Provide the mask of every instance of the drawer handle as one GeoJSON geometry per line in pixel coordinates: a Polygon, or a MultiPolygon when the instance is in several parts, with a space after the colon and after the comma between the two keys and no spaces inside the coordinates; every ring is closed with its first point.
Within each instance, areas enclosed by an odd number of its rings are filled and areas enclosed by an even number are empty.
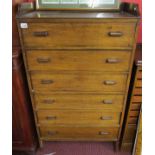
{"type": "Polygon", "coordinates": [[[40,63],[47,63],[51,61],[50,58],[37,58],[37,62],[40,63]]]}
{"type": "Polygon", "coordinates": [[[56,131],[49,131],[46,133],[50,136],[58,134],[58,132],[56,131]]]}
{"type": "Polygon", "coordinates": [[[109,32],[108,35],[112,37],[120,37],[124,34],[121,32],[109,32]]]}
{"type": "Polygon", "coordinates": [[[107,85],[115,85],[116,83],[116,81],[108,80],[104,81],[104,84],[107,85]]]}
{"type": "Polygon", "coordinates": [[[49,120],[56,120],[58,118],[55,116],[47,116],[46,119],[49,120]]]}
{"type": "Polygon", "coordinates": [[[107,60],[106,58],[106,63],[119,63],[121,61],[118,59],[112,58],[108,58],[107,60]]]}
{"type": "Polygon", "coordinates": [[[112,100],[103,100],[103,104],[112,104],[113,103],[112,100]]]}
{"type": "Polygon", "coordinates": [[[37,37],[44,37],[48,36],[48,32],[46,31],[42,31],[38,32],[33,32],[33,35],[37,37]]]}
{"type": "Polygon", "coordinates": [[[41,80],[41,84],[51,84],[55,82],[52,80],[41,80]]]}
{"type": "Polygon", "coordinates": [[[100,130],[99,135],[110,135],[108,134],[110,133],[101,131],[100,130]]]}
{"type": "Polygon", "coordinates": [[[103,116],[99,118],[102,120],[112,120],[112,116],[103,116]]]}
{"type": "Polygon", "coordinates": [[[50,99],[46,99],[42,101],[44,102],[43,103],[48,104],[52,104],[56,101],[53,99],[54,100],[50,99]]]}

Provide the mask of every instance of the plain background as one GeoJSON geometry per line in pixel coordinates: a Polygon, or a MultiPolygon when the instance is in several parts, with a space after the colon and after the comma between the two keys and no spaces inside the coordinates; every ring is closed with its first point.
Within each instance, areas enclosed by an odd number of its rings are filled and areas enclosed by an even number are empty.
{"type": "MultiPolygon", "coordinates": [[[[143,40],[142,38],[143,46],[143,113],[143,144],[142,155],[155,155],[155,1],[151,0],[152,1],[143,0],[143,5],[142,9],[143,11],[143,34],[142,32],[143,40]]],[[[0,155],[12,155],[12,0],[1,0],[0,3],[0,155]]]]}

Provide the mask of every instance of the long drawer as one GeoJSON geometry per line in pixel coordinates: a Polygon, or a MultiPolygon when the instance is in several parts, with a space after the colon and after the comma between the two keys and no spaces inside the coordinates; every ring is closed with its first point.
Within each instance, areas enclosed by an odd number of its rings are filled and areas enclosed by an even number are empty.
{"type": "Polygon", "coordinates": [[[119,125],[120,121],[121,113],[116,113],[104,112],[100,110],[96,111],[86,110],[62,110],[41,110],[37,111],[38,120],[39,124],[45,124],[62,125],[90,125],[88,126],[94,125],[92,126],[96,125],[109,126],[109,125],[113,126],[115,125],[119,125]]]}
{"type": "Polygon", "coordinates": [[[74,141],[77,140],[97,140],[105,141],[112,140],[117,140],[118,136],[118,134],[119,128],[115,127],[68,127],[50,126],[52,127],[46,126],[41,126],[40,129],[41,139],[46,140],[59,140],[57,141],[70,140],[74,141]]]}
{"type": "Polygon", "coordinates": [[[31,76],[32,82],[32,86],[35,91],[42,91],[40,92],[46,91],[50,92],[51,91],[75,91],[98,92],[124,92],[126,87],[127,75],[128,74],[97,74],[91,73],[93,74],[88,74],[85,72],[79,72],[74,74],[72,73],[47,73],[43,72],[45,73],[39,72],[41,73],[32,73],[31,76]]]}
{"type": "Polygon", "coordinates": [[[29,70],[79,70],[86,71],[84,70],[97,71],[121,71],[125,72],[129,71],[129,67],[131,52],[129,51],[103,51],[97,50],[99,51],[93,50],[84,50],[80,51],[76,50],[70,50],[66,51],[62,50],[50,50],[52,51],[46,50],[27,50],[26,53],[28,65],[29,70]]]}
{"type": "Polygon", "coordinates": [[[136,23],[124,23],[120,22],[116,23],[109,23],[105,22],[101,23],[88,23],[84,22],[78,23],[68,22],[60,23],[62,22],[58,23],[28,23],[28,28],[24,29],[20,29],[22,30],[23,42],[25,46],[25,48],[37,48],[47,49],[74,48],[78,48],[101,49],[105,48],[110,49],[119,48],[123,49],[128,48],[132,48],[134,41],[134,36],[136,23]]]}
{"type": "Polygon", "coordinates": [[[124,104],[124,95],[110,95],[92,94],[67,94],[53,93],[47,94],[35,94],[34,96],[35,104],[37,109],[82,109],[99,109],[105,111],[109,110],[107,111],[121,112],[124,104]]]}

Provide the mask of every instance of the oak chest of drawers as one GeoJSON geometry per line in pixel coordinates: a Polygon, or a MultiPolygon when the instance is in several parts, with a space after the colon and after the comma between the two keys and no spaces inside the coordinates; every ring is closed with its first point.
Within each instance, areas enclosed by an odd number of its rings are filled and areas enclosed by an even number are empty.
{"type": "Polygon", "coordinates": [[[31,12],[19,14],[17,17],[19,31],[23,50],[23,54],[33,107],[40,144],[44,141],[85,141],[89,140],[94,141],[111,141],[116,142],[119,140],[126,103],[126,99],[133,60],[136,41],[138,18],[135,16],[127,13],[113,12],[98,12],[42,11],[31,11],[31,12]]]}

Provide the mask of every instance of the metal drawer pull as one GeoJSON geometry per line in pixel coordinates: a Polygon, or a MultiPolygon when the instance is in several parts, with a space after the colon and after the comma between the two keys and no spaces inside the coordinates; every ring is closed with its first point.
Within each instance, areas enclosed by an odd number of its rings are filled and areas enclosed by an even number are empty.
{"type": "Polygon", "coordinates": [[[42,31],[38,32],[33,32],[33,35],[37,37],[44,37],[48,36],[48,32],[46,31],[42,31]]]}
{"type": "Polygon", "coordinates": [[[58,132],[56,131],[48,131],[47,134],[51,136],[54,135],[58,134],[58,132]]]}
{"type": "Polygon", "coordinates": [[[115,85],[116,83],[116,81],[108,80],[104,81],[104,84],[107,85],[115,85]]]}
{"type": "Polygon", "coordinates": [[[50,58],[37,58],[37,62],[40,63],[47,63],[51,61],[50,58]]]}
{"type": "Polygon", "coordinates": [[[41,84],[51,84],[55,82],[52,80],[41,80],[41,84]]]}
{"type": "Polygon", "coordinates": [[[119,32],[109,32],[108,35],[112,37],[120,37],[124,34],[123,33],[118,31],[119,32]]]}
{"type": "Polygon", "coordinates": [[[103,100],[103,104],[112,104],[113,103],[112,100],[103,100]]]}
{"type": "Polygon", "coordinates": [[[43,100],[43,103],[48,104],[52,104],[56,101],[51,99],[50,99],[47,99],[43,100]]]}
{"type": "Polygon", "coordinates": [[[55,116],[47,116],[46,119],[49,120],[56,120],[58,118],[55,116]]]}
{"type": "Polygon", "coordinates": [[[106,58],[106,63],[119,63],[121,61],[119,59],[113,58],[108,58],[107,60],[106,58]]]}
{"type": "Polygon", "coordinates": [[[102,120],[112,120],[112,116],[103,116],[99,118],[102,120]]]}
{"type": "Polygon", "coordinates": [[[101,131],[100,133],[99,131],[99,135],[110,135],[108,134],[110,133],[101,131]]]}

